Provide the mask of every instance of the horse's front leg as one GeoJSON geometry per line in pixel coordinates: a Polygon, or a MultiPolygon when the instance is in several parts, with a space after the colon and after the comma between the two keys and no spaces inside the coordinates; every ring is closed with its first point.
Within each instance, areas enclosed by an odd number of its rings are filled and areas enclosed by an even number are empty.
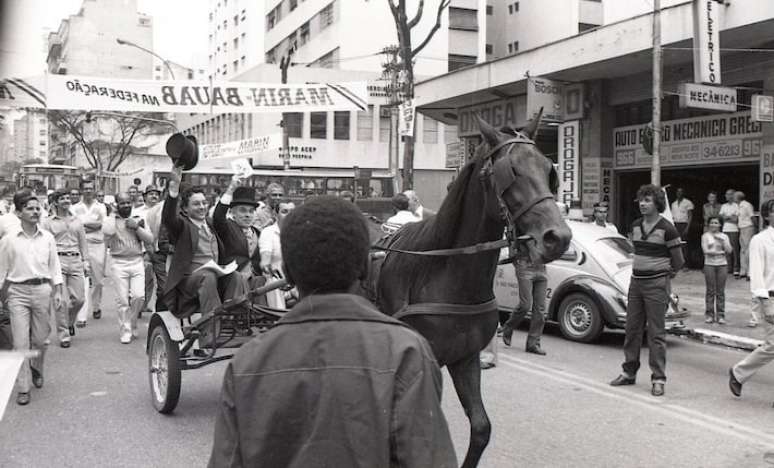
{"type": "Polygon", "coordinates": [[[491,430],[491,424],[483,404],[481,392],[481,374],[479,353],[477,352],[468,357],[447,366],[454,383],[455,389],[470,423],[470,438],[469,447],[461,468],[475,468],[479,461],[489,441],[491,430]]]}

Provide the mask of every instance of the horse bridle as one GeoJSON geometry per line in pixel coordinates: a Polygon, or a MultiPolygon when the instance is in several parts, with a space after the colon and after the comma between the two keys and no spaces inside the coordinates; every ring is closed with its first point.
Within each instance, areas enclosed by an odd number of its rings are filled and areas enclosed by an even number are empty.
{"type": "Polygon", "coordinates": [[[505,156],[508,156],[516,144],[524,144],[535,145],[535,142],[518,131],[515,137],[499,143],[490,149],[484,157],[485,161],[484,165],[481,170],[481,177],[487,177],[494,191],[501,212],[501,216],[506,223],[509,240],[515,240],[515,224],[518,219],[537,204],[547,199],[553,199],[554,195],[549,192],[540,193],[528,202],[524,204],[512,215],[502,196],[515,182],[515,178],[512,170],[506,171],[495,171],[494,168],[497,162],[500,158],[495,159],[494,157],[503,147],[509,146],[505,156]]]}

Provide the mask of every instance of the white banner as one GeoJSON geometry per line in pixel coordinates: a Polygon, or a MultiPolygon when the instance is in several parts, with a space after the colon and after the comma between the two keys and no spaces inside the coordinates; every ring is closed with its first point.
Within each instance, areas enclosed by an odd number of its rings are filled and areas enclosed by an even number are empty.
{"type": "Polygon", "coordinates": [[[13,80],[3,80],[1,106],[16,107],[32,107],[30,103],[37,103],[35,107],[45,107],[52,109],[101,111],[197,113],[267,113],[348,110],[367,110],[367,82],[350,83],[290,84],[235,82],[132,80],[66,75],[47,75],[44,80],[45,87],[35,87],[13,80]],[[25,97],[23,103],[17,96],[25,97]]]}
{"type": "Polygon", "coordinates": [[[0,351],[0,420],[2,420],[9,399],[14,387],[19,370],[25,358],[25,354],[21,352],[0,351]]]}
{"type": "Polygon", "coordinates": [[[282,147],[282,134],[276,133],[247,139],[218,144],[199,145],[199,156],[200,160],[226,159],[241,158],[250,158],[264,152],[272,150],[277,150],[282,147]]]}
{"type": "Polygon", "coordinates": [[[528,78],[527,91],[527,120],[532,120],[543,107],[542,121],[546,122],[560,122],[564,121],[562,100],[563,96],[563,83],[543,78],[528,78]]]}
{"type": "Polygon", "coordinates": [[[399,136],[405,136],[412,137],[414,136],[415,116],[415,106],[413,100],[407,100],[399,105],[399,136]]]}
{"type": "Polygon", "coordinates": [[[45,108],[45,80],[43,76],[22,79],[20,78],[12,78],[0,79],[0,108],[45,108]]]}
{"type": "Polygon", "coordinates": [[[719,42],[720,34],[720,14],[723,4],[723,0],[694,0],[694,80],[698,83],[721,84],[720,46],[719,42]]]}
{"type": "Polygon", "coordinates": [[[558,174],[559,180],[558,201],[565,203],[568,207],[574,199],[579,199],[580,192],[579,187],[579,175],[580,157],[579,153],[580,141],[580,122],[577,120],[560,124],[558,128],[558,174]]]}

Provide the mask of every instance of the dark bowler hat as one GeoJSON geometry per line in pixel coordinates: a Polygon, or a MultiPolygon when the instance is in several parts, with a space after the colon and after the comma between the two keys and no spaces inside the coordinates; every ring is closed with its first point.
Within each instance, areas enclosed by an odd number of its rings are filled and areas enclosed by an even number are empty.
{"type": "Polygon", "coordinates": [[[155,185],[151,184],[147,186],[146,186],[145,190],[142,194],[146,194],[150,192],[156,192],[160,194],[161,192],[161,190],[155,185]]]}
{"type": "Polygon", "coordinates": [[[175,133],[167,140],[166,147],[166,152],[172,160],[175,166],[181,166],[186,171],[193,169],[198,164],[198,146],[196,138],[191,135],[184,135],[180,133],[175,133]]]}
{"type": "Polygon", "coordinates": [[[231,207],[242,204],[243,205],[258,206],[258,202],[256,200],[256,196],[255,188],[247,186],[240,186],[235,189],[233,195],[232,200],[230,204],[231,207]]]}

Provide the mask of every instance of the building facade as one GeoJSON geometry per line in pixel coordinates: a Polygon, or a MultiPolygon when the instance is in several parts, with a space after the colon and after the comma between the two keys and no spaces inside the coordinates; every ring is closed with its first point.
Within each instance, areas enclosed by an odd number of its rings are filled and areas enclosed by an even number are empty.
{"type": "MultiPolygon", "coordinates": [[[[492,123],[523,126],[528,118],[527,102],[533,80],[524,76],[547,78],[560,85],[581,90],[571,118],[540,128],[549,139],[538,142],[545,154],[560,164],[561,196],[580,200],[587,215],[596,201],[609,201],[612,217],[622,232],[627,232],[633,219],[639,216],[634,199],[638,186],[650,182],[651,159],[643,147],[645,128],[652,118],[652,14],[647,12],[524,52],[426,80],[417,85],[419,111],[450,124],[457,124],[459,135],[474,145],[480,141],[469,116],[474,110],[492,123]]],[[[682,106],[680,101],[690,97],[683,86],[693,82],[694,1],[673,2],[661,11],[664,52],[661,117],[662,121],[661,185],[669,185],[668,194],[673,198],[675,189],[681,187],[697,207],[687,240],[689,244],[689,262],[700,265],[701,253],[697,246],[702,230],[701,208],[710,190],[721,193],[730,188],[746,192],[747,200],[758,207],[760,202],[774,197],[774,125],[751,120],[751,99],[756,94],[774,94],[774,66],[767,56],[774,54],[770,32],[774,24],[774,3],[763,0],[724,4],[714,3],[720,10],[720,84],[732,89],[733,103],[727,112],[682,106]]],[[[565,100],[565,115],[569,114],[569,100],[565,100]]]]}
{"type": "Polygon", "coordinates": [[[15,160],[22,162],[26,160],[39,159],[44,163],[49,162],[49,147],[48,120],[44,111],[26,110],[24,115],[13,122],[13,131],[15,160]]]}

